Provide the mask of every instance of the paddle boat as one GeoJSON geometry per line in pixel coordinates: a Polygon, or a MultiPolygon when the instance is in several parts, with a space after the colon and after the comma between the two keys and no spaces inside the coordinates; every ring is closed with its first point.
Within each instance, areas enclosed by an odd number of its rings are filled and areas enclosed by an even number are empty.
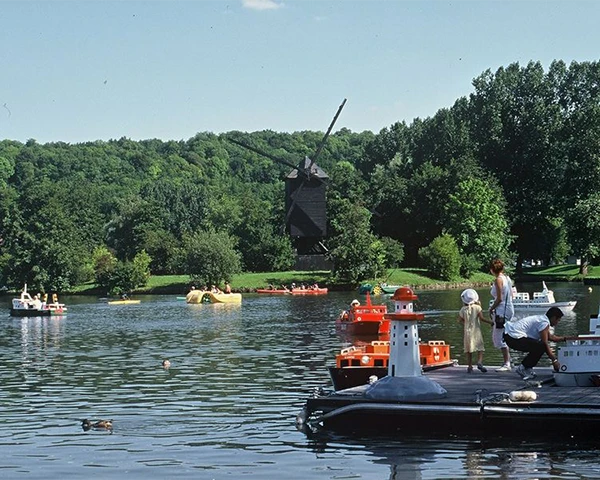
{"type": "Polygon", "coordinates": [[[213,303],[234,303],[238,304],[242,302],[242,295],[239,293],[231,293],[213,292],[201,290],[191,290],[186,296],[186,303],[190,304],[213,303]]]}
{"type": "Polygon", "coordinates": [[[328,288],[324,288],[312,286],[311,287],[307,287],[303,288],[299,287],[293,288],[291,289],[291,293],[294,295],[310,295],[327,294],[328,292],[328,288]]]}
{"type": "MultiPolygon", "coordinates": [[[[336,391],[372,383],[388,374],[389,362],[390,342],[378,340],[366,344],[352,346],[342,349],[340,353],[336,355],[336,366],[328,368],[332,383],[336,391]]],[[[420,365],[424,371],[455,365],[455,361],[450,358],[450,346],[443,341],[437,341],[419,342],[420,365]]]]}
{"type": "Polygon", "coordinates": [[[372,305],[370,295],[367,291],[366,303],[362,306],[358,300],[353,300],[349,309],[342,312],[336,321],[336,325],[338,329],[349,334],[354,335],[374,336],[389,334],[390,322],[383,317],[387,312],[387,305],[372,305]]]}
{"type": "MultiPolygon", "coordinates": [[[[514,307],[515,313],[538,314],[543,314],[551,307],[559,307],[564,315],[571,313],[576,305],[577,301],[556,302],[553,291],[548,289],[544,281],[542,282],[543,288],[541,292],[533,292],[533,298],[531,298],[528,292],[518,292],[513,288],[513,297],[512,301],[514,307]]],[[[491,299],[490,305],[494,302],[491,299]]]]}
{"type": "Polygon", "coordinates": [[[56,294],[53,295],[53,303],[48,303],[42,302],[37,295],[33,299],[27,291],[27,287],[26,283],[19,298],[13,298],[11,303],[10,314],[12,316],[29,316],[33,317],[38,316],[59,316],[66,315],[67,309],[65,305],[58,302],[58,298],[56,294]]]}
{"type": "Polygon", "coordinates": [[[287,288],[283,289],[270,288],[266,288],[264,289],[256,289],[256,293],[263,294],[292,294],[291,290],[287,288]]]}
{"type": "Polygon", "coordinates": [[[401,286],[395,285],[389,285],[386,283],[379,283],[374,286],[370,284],[364,284],[359,287],[359,293],[362,294],[370,293],[374,295],[389,294],[393,294],[401,286]]]}

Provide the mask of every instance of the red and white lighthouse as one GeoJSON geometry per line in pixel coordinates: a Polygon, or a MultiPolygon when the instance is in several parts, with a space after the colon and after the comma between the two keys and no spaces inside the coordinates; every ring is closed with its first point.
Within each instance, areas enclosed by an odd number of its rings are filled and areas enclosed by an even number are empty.
{"type": "Polygon", "coordinates": [[[417,322],[424,319],[424,314],[414,312],[413,302],[418,298],[410,287],[399,287],[391,298],[395,303],[394,313],[387,313],[384,317],[390,321],[390,350],[389,359],[388,376],[418,376],[422,375],[422,370],[420,362],[419,338],[417,322]]]}
{"type": "Polygon", "coordinates": [[[388,375],[370,385],[365,392],[365,398],[380,400],[421,400],[445,397],[448,393],[443,387],[423,374],[420,362],[419,339],[417,323],[424,319],[424,314],[414,312],[413,302],[418,298],[410,287],[399,287],[392,297],[395,303],[394,313],[388,313],[383,317],[390,320],[390,345],[388,375]]]}

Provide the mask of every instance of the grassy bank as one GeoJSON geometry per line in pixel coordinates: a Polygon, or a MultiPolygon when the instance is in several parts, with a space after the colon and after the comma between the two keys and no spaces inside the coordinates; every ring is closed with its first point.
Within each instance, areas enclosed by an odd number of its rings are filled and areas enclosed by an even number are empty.
{"type": "MultiPolygon", "coordinates": [[[[347,291],[355,289],[358,285],[340,284],[331,281],[331,271],[287,271],[280,272],[244,273],[234,276],[231,283],[234,291],[243,292],[251,292],[259,288],[263,288],[270,284],[275,286],[295,284],[312,284],[317,283],[322,286],[327,286],[330,290],[347,291]]],[[[421,289],[465,288],[469,286],[487,286],[493,281],[493,277],[485,273],[477,273],[469,278],[454,282],[446,282],[428,277],[424,269],[391,269],[383,281],[391,285],[409,285],[414,288],[421,289]]],[[[557,265],[549,267],[535,267],[524,269],[522,275],[511,274],[517,281],[581,281],[585,280],[579,274],[579,268],[575,265],[557,265]]],[[[151,276],[147,287],[138,289],[135,293],[178,294],[184,294],[189,291],[190,281],[187,275],[151,276]]],[[[99,292],[92,283],[76,288],[73,293],[105,295],[105,292],[99,292]]],[[[589,267],[588,274],[585,278],[586,283],[600,283],[600,268],[589,267]]],[[[362,282],[376,284],[376,280],[362,282]]]]}

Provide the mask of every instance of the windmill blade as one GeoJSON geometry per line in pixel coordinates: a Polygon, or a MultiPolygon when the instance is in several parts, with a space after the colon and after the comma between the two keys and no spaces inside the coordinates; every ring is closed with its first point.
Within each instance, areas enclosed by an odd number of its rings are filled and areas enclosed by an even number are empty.
{"type": "Polygon", "coordinates": [[[321,153],[326,141],[332,130],[345,104],[348,99],[344,99],[342,103],[339,107],[329,127],[319,145],[315,153],[311,158],[311,162],[308,168],[308,173],[309,175],[313,165],[321,153]]]}
{"type": "Polygon", "coordinates": [[[291,163],[287,161],[274,156],[257,148],[250,145],[231,138],[227,139],[233,143],[237,145],[247,149],[272,160],[275,162],[291,167],[293,169],[298,169],[298,166],[291,163]]]}

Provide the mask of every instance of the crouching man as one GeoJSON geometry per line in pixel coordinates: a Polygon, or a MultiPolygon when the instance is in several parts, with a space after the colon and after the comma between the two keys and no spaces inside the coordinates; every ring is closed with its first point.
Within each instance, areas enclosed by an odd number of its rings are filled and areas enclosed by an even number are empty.
{"type": "Polygon", "coordinates": [[[504,340],[509,347],[515,350],[527,353],[522,362],[515,370],[524,380],[535,377],[535,373],[533,369],[538,363],[543,354],[546,353],[551,361],[555,371],[559,371],[560,365],[556,356],[549,344],[549,341],[557,342],[566,340],[566,337],[559,337],[550,332],[550,327],[555,327],[559,322],[563,316],[563,312],[557,307],[552,307],[543,315],[533,315],[520,319],[506,322],[503,336],[504,340]]]}

